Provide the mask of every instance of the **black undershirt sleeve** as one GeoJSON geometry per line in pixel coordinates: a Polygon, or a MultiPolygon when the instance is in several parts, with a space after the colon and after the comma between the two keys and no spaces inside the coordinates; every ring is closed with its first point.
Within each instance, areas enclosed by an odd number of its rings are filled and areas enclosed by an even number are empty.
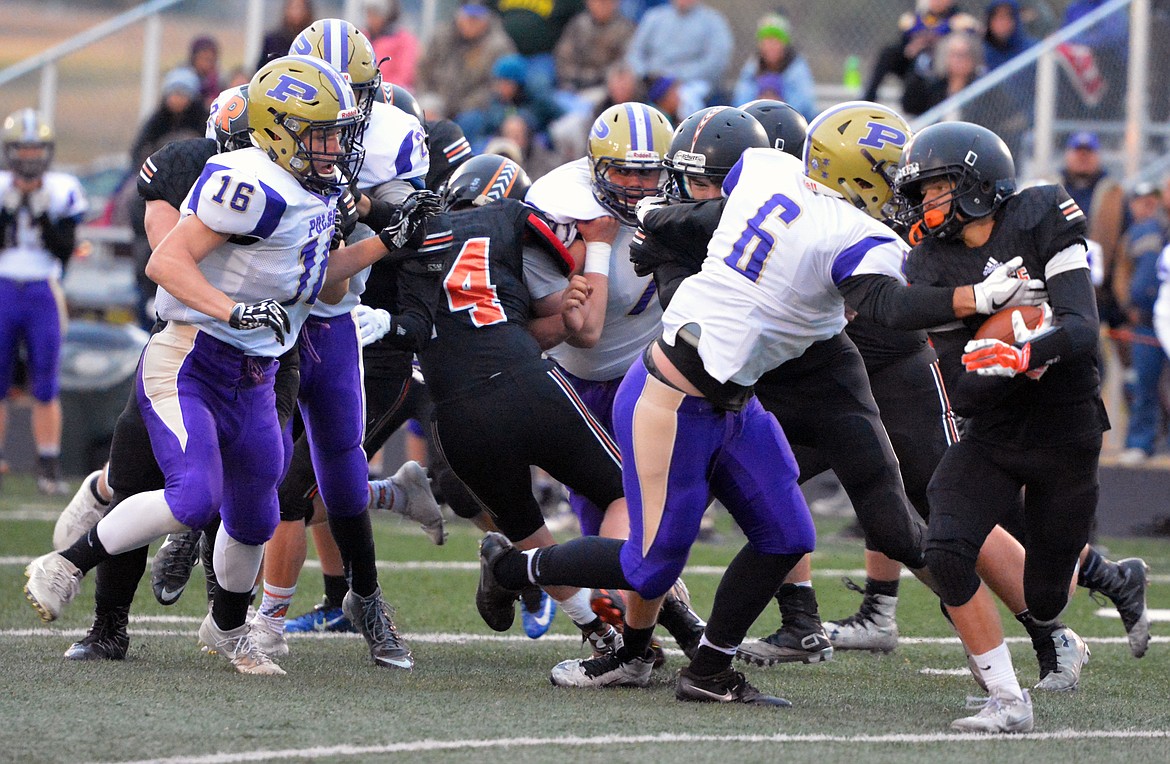
{"type": "Polygon", "coordinates": [[[46,215],[37,220],[42,230],[42,241],[47,250],[63,263],[67,262],[74,251],[76,239],[77,220],[70,218],[63,219],[53,222],[46,215]]]}
{"type": "Polygon", "coordinates": [[[1051,331],[1029,342],[1032,351],[1028,369],[1036,369],[1051,363],[1094,352],[1097,346],[1099,321],[1094,291],[1088,270],[1082,268],[1055,275],[1046,282],[1050,303],[1053,307],[1055,328],[1051,331]]]}
{"type": "Polygon", "coordinates": [[[875,274],[866,274],[848,277],[837,286],[848,305],[857,310],[858,314],[889,328],[909,330],[916,329],[926,329],[948,323],[955,319],[953,300],[954,289],[950,287],[907,286],[890,276],[875,274]]]}

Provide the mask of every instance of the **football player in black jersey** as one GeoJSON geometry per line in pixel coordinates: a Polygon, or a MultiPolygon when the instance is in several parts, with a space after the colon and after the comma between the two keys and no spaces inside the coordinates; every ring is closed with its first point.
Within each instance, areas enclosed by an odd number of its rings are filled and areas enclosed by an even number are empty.
{"type": "MultiPolygon", "coordinates": [[[[554,543],[532,491],[530,467],[534,464],[610,511],[625,512],[619,455],[610,435],[594,417],[553,362],[543,357],[541,348],[575,338],[585,330],[591,309],[586,280],[580,276],[569,277],[575,261],[541,213],[521,202],[530,182],[522,169],[507,158],[487,155],[472,159],[452,175],[445,194],[456,254],[444,278],[433,338],[418,357],[435,407],[432,436],[454,471],[479,502],[482,512],[472,519],[483,529],[501,531],[523,549],[554,543]]],[[[547,592],[597,649],[613,649],[618,636],[591,611],[588,591],[569,587],[550,587],[547,592]]],[[[496,631],[508,630],[513,620],[485,620],[496,631]]]]}
{"type": "Polygon", "coordinates": [[[1097,362],[1099,323],[1087,258],[1085,215],[1062,187],[1047,184],[1016,192],[1014,161],[1002,140],[983,126],[952,121],[924,128],[905,148],[895,183],[915,245],[905,267],[912,284],[941,286],[965,283],[1010,259],[1023,258],[1018,275],[1045,280],[1051,307],[1040,326],[1029,329],[1016,313],[1013,321],[1015,342],[972,338],[981,321],[968,319],[932,331],[955,412],[966,419],[963,439],[946,450],[927,490],[931,508],[926,555],[942,599],[991,697],[976,715],[954,721],[955,729],[988,732],[1019,732],[1033,729],[1031,702],[1016,678],[997,611],[989,606],[975,563],[988,534],[1012,507],[1025,487],[1024,597],[1033,619],[1042,624],[1056,622],[1066,605],[1088,537],[1098,495],[1097,468],[1103,433],[1110,426],[1101,397],[1097,362]]]}

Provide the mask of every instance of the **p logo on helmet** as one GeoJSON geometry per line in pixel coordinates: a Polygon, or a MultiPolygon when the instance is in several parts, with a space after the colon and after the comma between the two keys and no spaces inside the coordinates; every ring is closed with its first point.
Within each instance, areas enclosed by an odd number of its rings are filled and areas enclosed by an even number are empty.
{"type": "Polygon", "coordinates": [[[284,103],[291,98],[307,101],[313,101],[318,92],[316,88],[287,74],[282,74],[276,84],[265,94],[277,101],[284,103]]]}
{"type": "Polygon", "coordinates": [[[863,137],[858,140],[858,145],[865,146],[879,150],[884,149],[888,144],[899,148],[905,146],[908,139],[908,134],[887,124],[871,121],[866,123],[868,131],[863,137]]]}

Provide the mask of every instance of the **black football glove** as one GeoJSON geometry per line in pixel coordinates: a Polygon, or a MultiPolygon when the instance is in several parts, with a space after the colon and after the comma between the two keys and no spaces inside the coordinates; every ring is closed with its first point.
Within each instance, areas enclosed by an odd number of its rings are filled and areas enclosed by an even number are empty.
{"type": "Polygon", "coordinates": [[[391,251],[401,249],[407,245],[427,220],[440,214],[443,210],[441,197],[437,193],[427,190],[412,192],[393,212],[391,222],[378,233],[379,237],[385,247],[391,251]]]}
{"type": "Polygon", "coordinates": [[[331,251],[345,245],[345,241],[352,233],[359,219],[357,208],[357,201],[361,196],[361,192],[357,190],[352,191],[347,188],[341,194],[337,203],[338,214],[330,247],[331,251]]]}
{"type": "Polygon", "coordinates": [[[278,302],[272,299],[267,299],[260,302],[250,304],[238,303],[234,306],[229,319],[229,324],[233,329],[244,330],[252,330],[266,327],[272,329],[279,344],[284,344],[286,334],[291,333],[291,323],[286,309],[278,302]]]}

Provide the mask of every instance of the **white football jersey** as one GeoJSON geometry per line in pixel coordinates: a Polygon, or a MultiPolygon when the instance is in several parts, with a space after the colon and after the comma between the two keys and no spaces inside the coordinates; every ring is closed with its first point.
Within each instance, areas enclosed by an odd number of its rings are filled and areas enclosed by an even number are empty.
{"type": "MultiPolygon", "coordinates": [[[[606,381],[622,377],[645,347],[659,335],[663,310],[656,294],[652,276],[639,277],[629,257],[629,246],[636,229],[622,225],[612,246],[605,320],[600,339],[593,348],[579,348],[563,343],[547,351],[565,370],[582,379],[606,381]]],[[[592,170],[588,157],[564,165],[535,181],[526,196],[526,201],[547,214],[557,225],[557,233],[570,243],[576,235],[575,224],[577,220],[588,220],[611,215],[594,197],[592,187],[592,170]]]]}
{"type": "MultiPolygon", "coordinates": [[[[22,207],[18,210],[11,242],[0,242],[0,277],[21,282],[40,281],[61,276],[61,261],[44,247],[40,226],[34,224],[28,208],[22,207]]],[[[43,175],[41,192],[46,196],[46,211],[51,221],[70,219],[80,222],[89,205],[79,181],[73,175],[49,170],[43,175]]],[[[0,173],[0,199],[15,191],[13,187],[14,177],[8,170],[0,173]]]]}
{"type": "Polygon", "coordinates": [[[335,198],[318,195],[302,187],[292,175],[270,161],[262,149],[248,148],[211,157],[182,205],[181,216],[195,215],[210,229],[233,237],[200,261],[199,268],[208,281],[237,302],[252,303],[267,299],[277,299],[288,311],[293,329],[280,345],[269,328],[241,331],[185,305],[160,287],[156,299],[156,312],[164,320],[198,324],[200,329],[250,355],[276,357],[292,347],[323,282],[336,215],[335,198]]]}
{"type": "Polygon", "coordinates": [[[369,118],[370,122],[364,134],[365,158],[357,180],[358,187],[362,189],[372,188],[395,179],[424,178],[429,170],[429,155],[423,128],[415,116],[389,104],[374,102],[369,118]]]}
{"type": "Polygon", "coordinates": [[[752,385],[766,372],[802,354],[812,343],[833,337],[845,328],[844,301],[836,285],[853,275],[883,274],[905,282],[901,269],[908,248],[892,230],[851,205],[840,194],[804,176],[802,162],[776,149],[748,149],[723,184],[728,200],[701,271],[682,282],[663,318],[664,339],[673,346],[679,327],[696,322],[701,330],[698,350],[707,372],[718,381],[752,385]]]}

